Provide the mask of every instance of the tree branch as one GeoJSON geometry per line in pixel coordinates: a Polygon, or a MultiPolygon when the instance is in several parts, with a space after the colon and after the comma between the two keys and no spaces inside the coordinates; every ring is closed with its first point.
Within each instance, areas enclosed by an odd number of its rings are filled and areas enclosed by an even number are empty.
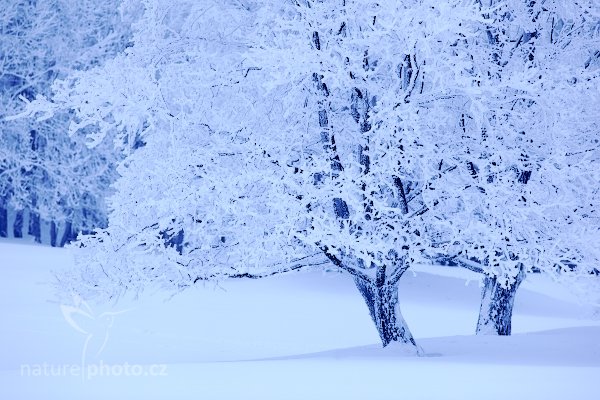
{"type": "Polygon", "coordinates": [[[459,266],[470,270],[476,273],[484,273],[484,269],[480,265],[478,261],[458,256],[447,256],[439,254],[435,256],[427,256],[432,262],[436,262],[442,265],[455,266],[459,266]]]}
{"type": "Polygon", "coordinates": [[[359,279],[366,283],[371,283],[371,279],[365,274],[353,268],[347,266],[336,256],[330,253],[328,247],[323,245],[319,245],[319,247],[323,252],[328,259],[337,267],[342,270],[359,279]]]}
{"type": "MultiPolygon", "coordinates": [[[[259,273],[239,272],[234,268],[235,273],[231,274],[214,274],[202,277],[198,276],[193,280],[193,284],[199,281],[208,281],[222,277],[223,278],[227,278],[238,279],[242,278],[259,279],[280,274],[296,271],[315,266],[326,265],[330,261],[324,259],[308,263],[299,261],[305,260],[308,258],[316,256],[318,253],[296,259],[292,261],[293,265],[281,269],[259,273]]],[[[181,263],[177,263],[185,267],[188,266],[181,263]]]]}
{"type": "Polygon", "coordinates": [[[298,271],[304,268],[326,264],[330,261],[324,261],[308,264],[303,263],[290,266],[290,267],[279,270],[256,274],[246,272],[244,273],[240,273],[226,276],[228,278],[238,279],[240,278],[259,279],[280,274],[296,271],[298,271]]]}
{"type": "Polygon", "coordinates": [[[398,267],[397,265],[396,269],[395,269],[388,280],[388,284],[391,285],[396,285],[405,272],[408,270],[409,266],[408,264],[404,262],[404,258],[398,267]]]}
{"type": "MultiPolygon", "coordinates": [[[[434,181],[441,178],[442,176],[443,175],[456,169],[458,167],[455,165],[450,167],[449,167],[442,171],[436,176],[432,177],[430,181],[434,181]]],[[[411,202],[412,200],[423,192],[423,189],[418,189],[408,196],[407,197],[407,202],[411,202]]]]}

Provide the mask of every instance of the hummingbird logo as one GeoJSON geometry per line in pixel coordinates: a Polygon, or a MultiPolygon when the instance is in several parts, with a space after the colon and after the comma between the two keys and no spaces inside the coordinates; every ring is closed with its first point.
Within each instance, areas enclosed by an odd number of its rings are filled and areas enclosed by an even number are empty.
{"type": "Polygon", "coordinates": [[[73,295],[73,305],[61,305],[60,307],[64,318],[71,327],[85,336],[84,344],[81,357],[81,364],[83,368],[86,364],[86,361],[91,357],[98,357],[105,348],[110,336],[110,331],[114,323],[116,316],[131,310],[111,311],[103,312],[97,315],[94,312],[87,302],[78,295],[73,295]]]}

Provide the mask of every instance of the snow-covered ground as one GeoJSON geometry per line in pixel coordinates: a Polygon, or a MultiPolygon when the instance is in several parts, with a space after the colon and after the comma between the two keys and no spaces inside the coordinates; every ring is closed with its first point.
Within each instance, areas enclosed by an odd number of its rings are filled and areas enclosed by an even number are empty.
{"type": "Polygon", "coordinates": [[[423,267],[404,276],[400,291],[404,316],[425,353],[424,357],[406,356],[397,351],[379,349],[378,338],[360,295],[345,275],[318,272],[283,276],[256,281],[240,280],[190,289],[166,301],[167,294],[148,291],[137,300],[127,299],[111,305],[88,304],[77,299],[63,305],[53,299],[51,272],[69,267],[72,262],[66,250],[5,241],[0,244],[0,399],[280,399],[462,399],[600,399],[600,323],[597,310],[571,302],[554,286],[537,276],[529,277],[517,297],[511,337],[472,336],[478,311],[479,291],[477,279],[469,281],[463,270],[423,267]]]}

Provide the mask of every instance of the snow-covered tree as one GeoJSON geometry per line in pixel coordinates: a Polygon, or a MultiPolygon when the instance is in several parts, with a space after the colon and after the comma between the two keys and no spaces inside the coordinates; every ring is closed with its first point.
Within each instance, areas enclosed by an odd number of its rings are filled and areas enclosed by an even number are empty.
{"type": "Polygon", "coordinates": [[[366,301],[384,345],[394,342],[416,346],[398,308],[397,283],[421,245],[419,230],[425,230],[417,184],[408,181],[423,172],[419,160],[408,161],[411,149],[421,145],[408,139],[404,146],[397,141],[404,128],[388,122],[386,115],[393,113],[398,93],[405,99],[415,87],[419,75],[406,65],[410,44],[400,57],[387,59],[368,48],[382,38],[395,36],[382,10],[374,9],[374,16],[362,14],[358,3],[342,7],[329,3],[272,5],[271,1],[240,8],[238,3],[185,3],[173,9],[156,2],[145,2],[146,16],[138,23],[134,47],[102,68],[79,76],[73,90],[65,90],[65,101],[76,105],[81,124],[97,124],[100,128],[92,139],[101,141],[105,133],[117,127],[124,145],[130,135],[140,134],[147,145],[133,153],[121,167],[108,229],[81,241],[81,264],[88,266],[80,277],[112,295],[128,288],[143,287],[152,280],[178,288],[205,280],[227,277],[258,277],[324,263],[324,258],[352,276],[366,301]],[[382,24],[372,28],[379,12],[382,24]],[[377,126],[370,122],[377,113],[377,126]],[[388,69],[406,69],[391,74],[388,69]]]}
{"type": "MultiPolygon", "coordinates": [[[[600,261],[596,239],[600,225],[597,212],[599,201],[597,184],[599,161],[600,120],[596,111],[600,105],[598,70],[598,43],[600,7],[592,2],[565,5],[559,1],[533,2],[487,2],[479,3],[480,21],[473,17],[472,34],[464,37],[436,60],[463,67],[450,79],[440,79],[451,84],[456,101],[464,104],[459,123],[463,151],[457,172],[440,180],[449,198],[456,199],[457,210],[438,211],[448,225],[440,234],[441,241],[440,252],[462,265],[485,274],[481,308],[477,329],[479,333],[510,334],[512,308],[516,291],[528,271],[543,271],[579,290],[580,285],[597,287],[599,280],[590,274],[600,261]]],[[[588,301],[596,300],[592,291],[587,291],[588,301]]]]}
{"type": "MultiPolygon", "coordinates": [[[[58,94],[47,108],[73,107],[78,119],[73,129],[94,129],[87,137],[94,143],[102,143],[108,135],[117,135],[117,146],[128,156],[120,167],[107,228],[78,242],[81,269],[61,283],[86,295],[94,293],[110,297],[156,284],[177,290],[208,280],[230,277],[254,278],[330,264],[351,275],[367,304],[384,346],[393,343],[417,346],[399,310],[397,283],[411,264],[438,256],[484,271],[488,290],[518,282],[522,265],[546,269],[563,259],[591,260],[589,241],[576,246],[563,222],[569,211],[560,200],[549,204],[545,196],[554,189],[554,178],[563,183],[560,194],[589,202],[577,228],[589,233],[598,228],[593,213],[597,193],[562,174],[569,163],[549,145],[536,147],[548,128],[558,139],[583,140],[593,129],[594,119],[577,119],[577,126],[548,113],[559,109],[554,102],[543,102],[546,91],[557,97],[562,87],[593,96],[594,73],[572,69],[585,84],[573,90],[564,75],[544,75],[543,84],[525,81],[535,76],[519,47],[498,64],[499,46],[487,35],[504,29],[479,2],[452,1],[441,5],[434,1],[377,2],[373,1],[181,1],[174,5],[145,0],[143,17],[136,23],[133,47],[101,67],[75,75],[56,87],[58,94]],[[142,140],[146,146],[130,152],[134,141],[142,140]],[[551,246],[563,238],[575,247],[551,246]],[[577,195],[568,191],[578,186],[577,195]]],[[[588,183],[594,172],[581,166],[588,183]]],[[[493,304],[511,309],[500,297],[493,304]]],[[[482,313],[493,317],[486,306],[482,313]]]]}
{"type": "Polygon", "coordinates": [[[77,232],[106,224],[106,211],[103,198],[108,194],[108,187],[115,177],[115,152],[109,144],[93,149],[87,148],[84,137],[70,137],[68,128],[73,114],[66,112],[57,112],[52,118],[14,117],[19,114],[38,96],[50,96],[52,82],[58,78],[64,78],[74,71],[92,67],[121,50],[127,43],[128,23],[118,10],[118,1],[101,2],[90,0],[75,2],[58,0],[42,1],[4,1],[0,11],[0,52],[2,59],[0,66],[0,128],[2,136],[0,142],[0,236],[22,237],[24,233],[33,235],[39,242],[41,238],[41,220],[50,221],[50,241],[52,245],[62,245],[77,232]],[[57,237],[58,231],[57,224],[61,224],[62,237],[57,237]]]}

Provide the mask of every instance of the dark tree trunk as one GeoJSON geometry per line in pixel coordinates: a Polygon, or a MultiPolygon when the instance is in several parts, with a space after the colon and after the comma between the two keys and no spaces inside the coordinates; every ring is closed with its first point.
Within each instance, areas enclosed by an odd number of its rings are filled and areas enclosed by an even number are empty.
{"type": "Polygon", "coordinates": [[[477,326],[476,334],[507,335],[511,335],[511,325],[513,306],[516,293],[521,283],[525,277],[525,269],[521,264],[519,272],[516,277],[509,278],[508,285],[503,285],[498,281],[498,277],[486,275],[484,279],[484,286],[482,290],[481,304],[477,326]]]}
{"type": "Polygon", "coordinates": [[[57,231],[57,227],[55,222],[53,221],[51,221],[50,226],[50,243],[52,247],[56,247],[57,231]]]}
{"type": "Polygon", "coordinates": [[[416,347],[416,343],[408,327],[401,314],[399,306],[397,285],[383,284],[379,286],[372,282],[366,282],[360,278],[355,278],[355,282],[356,286],[362,295],[369,310],[372,319],[378,331],[383,347],[385,347],[392,343],[407,344],[416,347]]]}
{"type": "Polygon", "coordinates": [[[23,210],[18,210],[15,215],[15,219],[13,227],[13,233],[15,238],[22,238],[23,236],[23,210]]]}
{"type": "Polygon", "coordinates": [[[59,242],[59,247],[64,247],[67,243],[72,241],[74,239],[74,235],[72,231],[72,224],[70,221],[66,221],[64,231],[62,236],[59,242]]]}
{"type": "Polygon", "coordinates": [[[4,206],[0,206],[0,237],[7,237],[8,231],[8,211],[4,206]]]}
{"type": "Polygon", "coordinates": [[[35,212],[31,212],[30,214],[30,218],[28,230],[28,234],[32,236],[34,236],[35,240],[37,243],[41,243],[41,225],[40,218],[39,214],[35,212]]]}

